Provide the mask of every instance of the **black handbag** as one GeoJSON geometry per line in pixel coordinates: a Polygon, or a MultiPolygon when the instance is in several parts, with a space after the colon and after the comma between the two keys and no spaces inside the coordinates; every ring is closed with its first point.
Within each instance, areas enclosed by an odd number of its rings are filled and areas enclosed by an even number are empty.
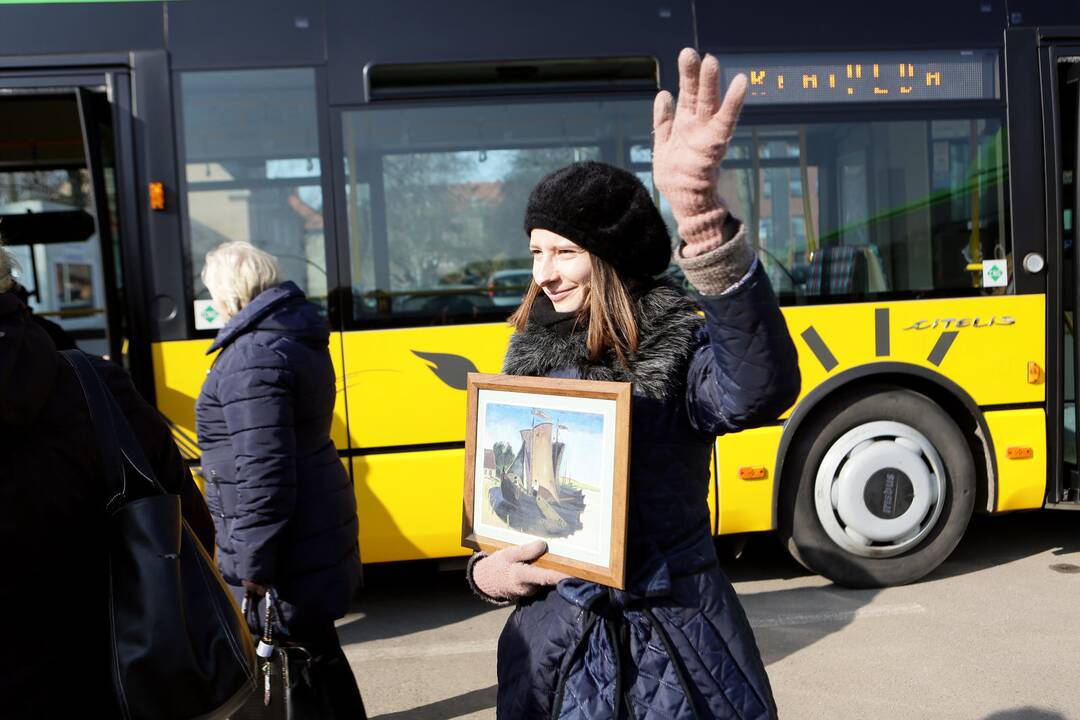
{"type": "Polygon", "coordinates": [[[276,592],[270,587],[265,598],[265,616],[260,624],[258,605],[245,598],[243,613],[253,631],[261,634],[258,649],[258,689],[243,708],[232,716],[232,720],[326,720],[334,717],[333,707],[326,684],[320,676],[311,653],[300,644],[275,636],[275,626],[283,622],[280,612],[276,612],[277,605],[276,592]]]}
{"type": "Polygon", "coordinates": [[[255,652],[243,616],[211,559],[182,518],[179,496],[168,493],[157,480],[121,410],[85,355],[78,351],[66,351],[62,354],[75,370],[88,405],[107,479],[108,584],[111,675],[121,716],[126,720],[176,720],[198,718],[213,720],[227,717],[246,701],[255,688],[255,652]]]}

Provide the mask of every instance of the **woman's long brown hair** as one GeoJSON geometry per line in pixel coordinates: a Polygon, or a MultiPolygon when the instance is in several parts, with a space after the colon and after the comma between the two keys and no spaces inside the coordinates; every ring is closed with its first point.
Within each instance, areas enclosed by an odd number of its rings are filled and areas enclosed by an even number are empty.
{"type": "MultiPolygon", "coordinates": [[[[612,350],[620,364],[627,366],[630,357],[638,350],[639,335],[633,300],[628,290],[611,265],[594,254],[590,254],[592,269],[590,280],[585,292],[586,296],[578,315],[578,324],[587,324],[586,343],[591,361],[599,360],[607,349],[612,350]]],[[[524,297],[521,304],[508,321],[518,331],[525,331],[535,301],[542,291],[533,279],[524,297]]]]}

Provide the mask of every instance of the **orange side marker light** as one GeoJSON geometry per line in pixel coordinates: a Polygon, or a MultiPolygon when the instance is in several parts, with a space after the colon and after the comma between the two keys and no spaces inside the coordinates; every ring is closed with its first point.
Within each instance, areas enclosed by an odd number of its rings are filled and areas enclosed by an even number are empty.
{"type": "Polygon", "coordinates": [[[150,206],[153,211],[165,211],[165,194],[164,187],[162,182],[149,182],[149,188],[150,206]]]}
{"type": "Polygon", "coordinates": [[[1007,455],[1008,459],[1029,459],[1034,457],[1033,448],[1029,447],[1015,446],[1007,447],[1007,455]]]}
{"type": "Polygon", "coordinates": [[[739,478],[745,480],[750,480],[765,479],[767,476],[767,469],[763,466],[744,466],[739,468],[739,478]]]}
{"type": "Polygon", "coordinates": [[[1043,371],[1041,367],[1037,362],[1029,361],[1027,368],[1027,382],[1030,384],[1041,384],[1043,379],[1043,371]]]}

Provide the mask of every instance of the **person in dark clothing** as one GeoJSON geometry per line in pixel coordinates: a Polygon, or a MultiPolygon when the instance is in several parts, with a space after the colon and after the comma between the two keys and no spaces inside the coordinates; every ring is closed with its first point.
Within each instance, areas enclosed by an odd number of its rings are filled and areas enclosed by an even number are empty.
{"type": "Polygon", "coordinates": [[[631,440],[625,592],[532,566],[547,549],[543,539],[471,558],[467,575],[475,591],[488,601],[517,604],[499,640],[497,716],[502,719],[715,718],[746,720],[776,717],[775,700],[752,631],[729,580],[718,566],[707,503],[713,438],[773,421],[795,401],[801,387],[796,351],[767,278],[748,243],[745,230],[716,195],[716,175],[745,97],[746,78],[738,75],[720,103],[717,60],[685,49],[680,57],[680,93],[676,112],[669,93],[658,95],[655,112],[654,183],[671,204],[682,240],[676,260],[695,289],[704,320],[678,288],[657,278],[671,262],[671,239],[649,192],[632,173],[597,162],[576,163],[544,177],[530,195],[524,224],[533,257],[533,283],[510,323],[516,326],[504,362],[504,373],[632,382],[631,440]]]}
{"type": "Polygon", "coordinates": [[[63,350],[76,349],[77,345],[72,337],[58,324],[33,312],[29,305],[29,293],[26,288],[15,281],[11,291],[18,299],[26,305],[31,315],[31,319],[48,334],[57,350],[63,350]]]}
{"type": "MultiPolygon", "coordinates": [[[[0,696],[4,718],[118,717],[108,666],[106,478],[87,404],[74,370],[67,364],[25,306],[11,291],[10,256],[0,247],[0,458],[0,546],[3,550],[4,579],[0,583],[0,616],[5,620],[5,640],[9,649],[0,661],[0,696]]],[[[206,550],[213,552],[214,530],[207,508],[171,436],[170,430],[157,411],[143,400],[124,371],[109,361],[90,359],[116,399],[162,486],[180,496],[184,517],[206,550]]]]}
{"type": "Polygon", "coordinates": [[[364,718],[362,697],[334,629],[334,620],[345,615],[359,581],[358,523],[353,487],[329,435],[337,392],[326,323],[293,282],[279,282],[276,259],[246,242],[227,242],[208,253],[202,277],[225,323],[207,353],[218,352],[196,404],[196,420],[208,501],[217,530],[218,567],[238,598],[265,599],[267,588],[274,587],[281,615],[278,630],[313,653],[315,665],[334,706],[335,718],[364,718]]]}

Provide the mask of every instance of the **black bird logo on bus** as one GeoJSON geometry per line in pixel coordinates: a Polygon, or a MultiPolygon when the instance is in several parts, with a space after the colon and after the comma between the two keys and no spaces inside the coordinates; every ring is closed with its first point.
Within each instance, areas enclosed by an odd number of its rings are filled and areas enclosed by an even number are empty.
{"type": "Polygon", "coordinates": [[[467,375],[471,372],[479,372],[472,361],[465,357],[452,354],[423,352],[412,350],[413,354],[426,361],[430,370],[444,383],[457,390],[467,390],[467,375]]]}

